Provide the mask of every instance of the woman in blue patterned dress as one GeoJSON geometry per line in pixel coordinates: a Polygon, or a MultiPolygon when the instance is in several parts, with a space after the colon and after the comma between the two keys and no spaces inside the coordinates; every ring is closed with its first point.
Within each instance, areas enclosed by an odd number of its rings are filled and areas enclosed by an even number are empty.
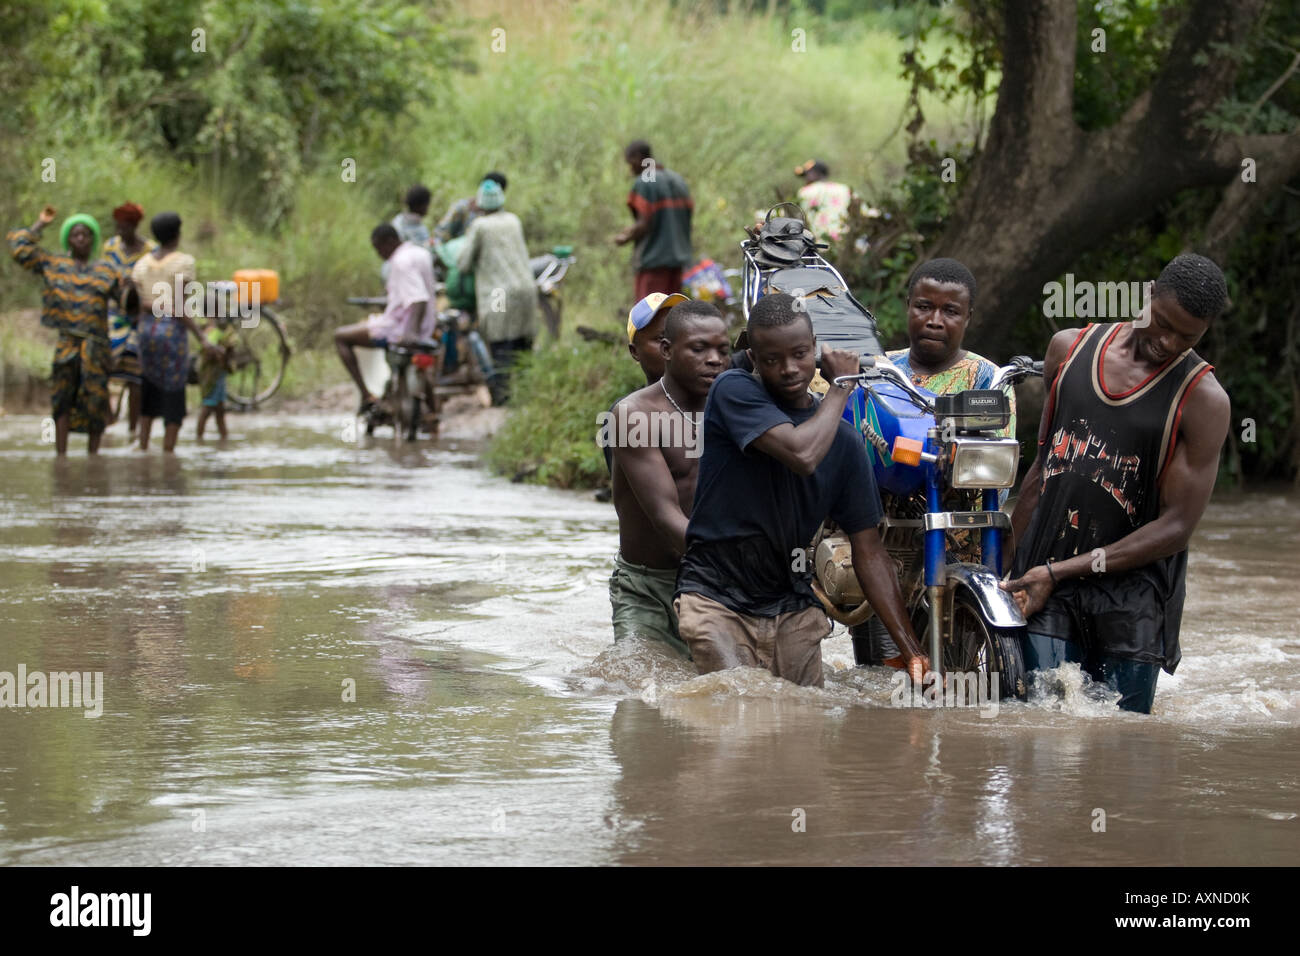
{"type": "MultiPolygon", "coordinates": [[[[139,346],[135,315],[130,315],[115,301],[109,304],[108,316],[110,345],[113,361],[113,370],[110,377],[124,381],[128,405],[128,433],[134,438],[139,416],[141,386],[139,346]]],[[[155,248],[155,242],[136,233],[144,214],[142,207],[135,203],[127,202],[112,211],[117,233],[105,242],[102,256],[120,275],[120,281],[124,283],[130,277],[134,266],[141,256],[155,248]]]]}

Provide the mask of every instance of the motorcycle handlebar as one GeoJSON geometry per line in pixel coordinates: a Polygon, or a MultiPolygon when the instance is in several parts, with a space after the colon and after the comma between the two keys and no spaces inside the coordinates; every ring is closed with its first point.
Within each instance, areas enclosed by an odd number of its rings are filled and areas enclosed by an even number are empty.
{"type": "MultiPolygon", "coordinates": [[[[925,410],[933,413],[933,405],[893,363],[881,356],[862,356],[860,361],[863,369],[858,375],[840,376],[835,379],[834,383],[854,382],[867,387],[870,380],[884,378],[907,393],[913,402],[925,410]]],[[[1043,374],[1043,363],[1026,356],[1015,356],[1009,364],[1000,368],[989,388],[1000,389],[1007,385],[1012,385],[1024,378],[1043,374]]]]}
{"type": "Polygon", "coordinates": [[[1013,385],[1026,377],[1043,376],[1043,362],[1034,360],[1028,356],[1021,355],[1013,358],[1010,363],[999,370],[991,386],[993,388],[1001,388],[1005,385],[1009,384],[1013,385]]]}
{"type": "Polygon", "coordinates": [[[834,378],[834,383],[855,382],[869,388],[869,380],[884,378],[897,386],[907,393],[912,402],[924,411],[933,414],[933,405],[894,364],[882,356],[860,356],[860,363],[863,370],[858,375],[842,376],[834,378]]]}

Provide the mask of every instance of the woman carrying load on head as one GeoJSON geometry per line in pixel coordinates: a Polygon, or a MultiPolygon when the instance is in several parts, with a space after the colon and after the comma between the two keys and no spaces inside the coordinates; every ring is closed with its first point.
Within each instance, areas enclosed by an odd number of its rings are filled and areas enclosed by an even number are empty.
{"type": "MultiPolygon", "coordinates": [[[[124,381],[128,405],[128,433],[134,438],[139,416],[141,384],[138,335],[136,327],[137,316],[126,312],[116,300],[109,304],[108,318],[110,344],[113,362],[110,377],[124,381]]],[[[104,242],[103,257],[118,273],[123,285],[130,277],[135,263],[146,253],[157,246],[152,239],[138,235],[137,228],[144,215],[142,207],[135,203],[127,202],[112,211],[117,233],[104,242]]]]}
{"type": "Polygon", "coordinates": [[[187,296],[186,285],[196,280],[194,256],[178,251],[182,220],[176,212],[157,213],[151,220],[151,230],[160,245],[138,259],[133,268],[131,282],[139,298],[139,334],[142,400],[139,427],[139,448],[147,451],[153,419],[161,416],[164,421],[164,453],[173,452],[185,411],[185,389],[188,372],[188,334],[192,334],[214,361],[220,361],[224,354],[205,340],[187,305],[192,301],[202,302],[203,296],[187,296]]]}
{"type": "Polygon", "coordinates": [[[38,242],[45,227],[54,220],[55,210],[47,205],[31,228],[16,228],[7,234],[12,256],[18,264],[43,280],[42,324],[59,332],[53,360],[51,398],[57,456],[66,455],[69,430],[88,434],[88,454],[95,455],[109,417],[108,376],[110,361],[107,312],[109,303],[122,292],[117,274],[108,263],[96,258],[100,240],[100,227],[93,217],[81,213],[66,218],[59,233],[63,254],[44,250],[38,242]]]}

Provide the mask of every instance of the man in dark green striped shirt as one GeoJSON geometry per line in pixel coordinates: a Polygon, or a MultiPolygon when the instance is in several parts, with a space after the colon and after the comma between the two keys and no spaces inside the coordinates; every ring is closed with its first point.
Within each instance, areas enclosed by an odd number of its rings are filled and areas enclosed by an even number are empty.
{"type": "Polygon", "coordinates": [[[654,292],[669,294],[681,292],[683,270],[693,262],[691,239],[692,198],[683,177],[654,161],[649,143],[638,139],[625,148],[624,157],[635,180],[627,204],[635,220],[633,224],[616,234],[612,241],[618,246],[634,240],[633,268],[636,274],[634,298],[637,302],[654,292]]]}

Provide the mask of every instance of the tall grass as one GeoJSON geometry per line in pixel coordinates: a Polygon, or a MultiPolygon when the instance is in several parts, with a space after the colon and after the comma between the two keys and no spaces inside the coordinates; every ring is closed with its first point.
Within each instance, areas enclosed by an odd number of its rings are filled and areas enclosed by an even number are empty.
{"type": "MultiPolygon", "coordinates": [[[[627,250],[611,247],[608,238],[630,221],[625,201],[632,182],[621,157],[623,145],[636,137],[650,140],[661,163],[685,175],[695,197],[694,240],[697,252],[736,266],[740,230],[759,208],[793,197],[799,184],[791,168],[814,154],[870,198],[873,182],[884,183],[903,165],[904,144],[894,132],[908,91],[897,66],[904,42],[885,28],[861,22],[844,37],[820,37],[809,22],[805,53],[792,51],[794,22],[717,12],[687,5],[481,1],[469,5],[477,71],[454,79],[451,100],[421,116],[419,128],[433,144],[423,168],[425,180],[444,203],[470,192],[481,172],[500,167],[511,177],[508,206],[520,215],[533,247],[574,242],[581,260],[568,289],[571,301],[588,322],[606,321],[632,304],[627,250]],[[494,29],[504,30],[505,51],[491,51],[494,29]]],[[[951,136],[962,121],[951,110],[922,100],[938,137],[951,136]]]]}
{"type": "MultiPolygon", "coordinates": [[[[829,36],[826,23],[807,23],[806,52],[794,52],[791,32],[799,22],[644,3],[617,6],[580,1],[571,3],[485,2],[471,4],[481,40],[476,49],[479,72],[456,79],[453,101],[423,118],[439,147],[428,160],[425,179],[443,201],[469,192],[475,174],[497,167],[510,174],[509,206],[521,216],[533,247],[572,241],[580,260],[567,282],[565,324],[621,329],[632,293],[627,251],[610,247],[608,238],[630,220],[624,201],[632,182],[621,157],[623,145],[636,137],[650,140],[661,163],[685,175],[695,199],[693,234],[696,253],[738,267],[737,243],[757,210],[794,195],[799,184],[791,172],[796,164],[814,155],[868,199],[904,166],[904,141],[896,133],[909,90],[898,74],[904,43],[893,30],[868,19],[829,36]],[[495,28],[505,29],[505,51],[494,53],[489,45],[495,28]]],[[[606,472],[591,437],[597,413],[640,381],[624,349],[597,351],[562,340],[561,346],[536,353],[509,424],[494,440],[488,462],[505,473],[564,487],[602,483],[606,472]]],[[[964,114],[922,98],[933,135],[942,140],[966,135],[964,114]]]]}
{"type": "Polygon", "coordinates": [[[574,339],[550,344],[526,357],[514,374],[513,386],[516,408],[487,450],[486,459],[489,466],[508,476],[563,488],[592,486],[608,479],[603,454],[596,442],[598,412],[605,411],[618,399],[644,384],[644,376],[623,347],[574,339]]]}
{"type": "MultiPolygon", "coordinates": [[[[471,0],[460,7],[471,60],[448,78],[449,94],[395,122],[392,143],[337,143],[317,151],[297,188],[292,216],[275,234],[251,227],[236,213],[257,196],[258,183],[235,180],[217,161],[198,168],[178,164],[166,153],[118,140],[101,103],[86,102],[82,115],[42,124],[39,147],[22,158],[30,169],[5,169],[1,208],[13,222],[29,222],[46,201],[66,211],[91,211],[110,230],[109,210],[128,197],[150,212],[176,208],[185,220],[185,241],[204,275],[222,277],[246,265],[277,268],[301,344],[315,346],[330,327],[357,317],[342,301],[349,294],[378,292],[376,261],[367,241],[370,227],[397,211],[401,190],[423,180],[434,191],[433,219],[455,199],[471,194],[482,172],[498,167],[510,175],[509,207],[521,216],[532,248],[572,242],[581,258],[567,290],[583,321],[607,324],[630,303],[628,252],[609,245],[609,237],[629,221],[625,201],[631,183],[620,150],[631,138],[649,138],[660,161],[685,175],[696,198],[695,243],[698,252],[735,265],[739,229],[755,211],[796,192],[792,166],[814,154],[830,164],[835,175],[869,195],[901,168],[904,144],[894,131],[908,91],[897,70],[904,44],[891,29],[898,12],[848,25],[807,22],[806,53],[791,50],[798,22],[719,12],[688,4],[471,0]],[[57,160],[57,181],[42,182],[39,163],[47,155],[57,160]],[[343,182],[339,163],[356,159],[356,182],[343,182]],[[492,52],[494,29],[504,30],[505,51],[492,52]]],[[[0,309],[35,305],[36,286],[0,270],[0,309]]],[[[964,119],[948,108],[922,100],[934,132],[941,139],[958,131],[964,119]]]]}

